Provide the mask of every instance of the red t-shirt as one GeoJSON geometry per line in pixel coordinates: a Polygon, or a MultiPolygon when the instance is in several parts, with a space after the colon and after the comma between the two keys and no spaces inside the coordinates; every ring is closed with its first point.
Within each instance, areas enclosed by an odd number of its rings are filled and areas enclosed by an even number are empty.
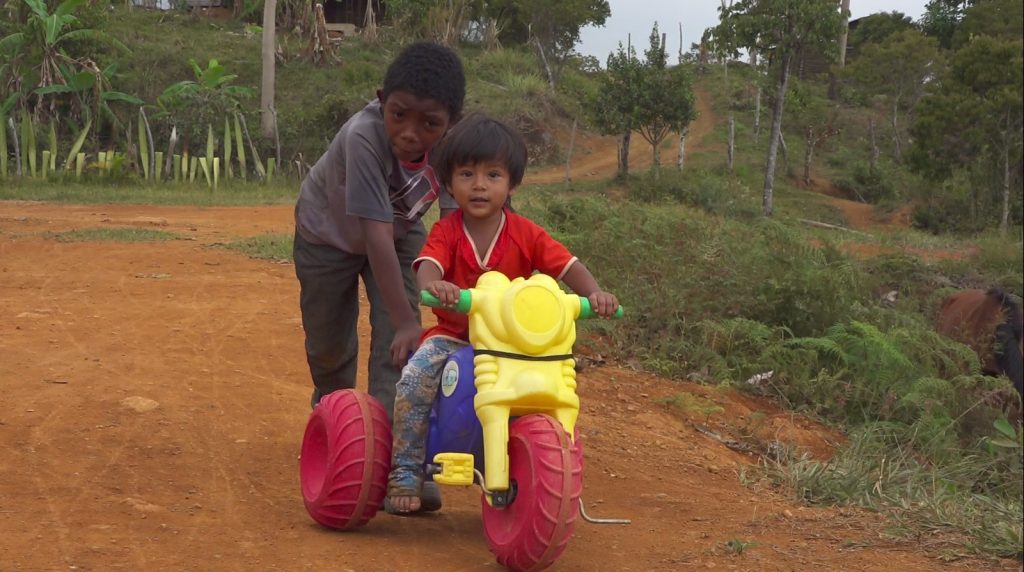
{"type": "MultiPolygon", "coordinates": [[[[542,228],[528,219],[506,209],[500,228],[486,252],[478,253],[464,226],[461,209],[437,222],[432,228],[420,255],[413,263],[414,271],[423,262],[435,264],[441,271],[443,279],[464,289],[472,288],[483,273],[492,270],[502,272],[510,279],[530,277],[536,270],[559,280],[577,259],[560,243],[554,239],[542,228]]],[[[464,314],[438,308],[433,308],[439,324],[424,332],[422,340],[439,335],[468,342],[468,317],[464,314]]]]}

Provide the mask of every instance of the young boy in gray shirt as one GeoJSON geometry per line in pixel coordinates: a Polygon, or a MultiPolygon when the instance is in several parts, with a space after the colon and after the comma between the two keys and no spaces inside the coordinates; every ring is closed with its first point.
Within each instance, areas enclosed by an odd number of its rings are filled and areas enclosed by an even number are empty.
{"type": "Polygon", "coordinates": [[[421,217],[438,198],[443,215],[456,207],[451,195],[439,183],[430,164],[429,152],[461,114],[465,93],[465,79],[461,63],[454,51],[436,44],[421,42],[407,46],[388,67],[378,98],[348,119],[303,182],[295,211],[294,261],[301,289],[300,302],[307,358],[314,386],[311,404],[315,406],[323,396],[336,390],[355,387],[358,349],[359,277],[363,280],[370,308],[371,334],[369,368],[369,390],[391,417],[400,368],[417,346],[421,332],[416,284],[410,267],[426,239],[421,217]]]}

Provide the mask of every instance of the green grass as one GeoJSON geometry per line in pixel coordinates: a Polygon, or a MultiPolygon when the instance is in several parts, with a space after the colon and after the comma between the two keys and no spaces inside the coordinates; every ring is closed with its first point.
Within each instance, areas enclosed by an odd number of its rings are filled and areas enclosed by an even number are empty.
{"type": "Polygon", "coordinates": [[[0,181],[0,200],[28,200],[75,203],[79,204],[120,203],[163,205],[219,206],[289,204],[296,202],[299,186],[297,182],[283,179],[268,185],[253,182],[245,183],[237,179],[223,184],[215,191],[201,184],[146,184],[138,181],[124,180],[113,182],[90,180],[85,182],[69,181],[62,182],[27,179],[0,181]]]}
{"type": "Polygon", "coordinates": [[[61,242],[113,241],[120,242],[147,242],[176,240],[184,238],[177,234],[165,231],[127,227],[117,228],[92,228],[58,232],[45,232],[44,237],[61,242]]]}
{"type": "Polygon", "coordinates": [[[227,249],[241,253],[252,258],[276,261],[292,261],[293,235],[289,234],[267,234],[238,240],[222,245],[227,249]]]}
{"type": "Polygon", "coordinates": [[[1020,559],[1024,542],[1024,526],[1022,522],[1020,433],[1003,447],[992,446],[991,441],[953,461],[941,464],[923,463],[909,450],[898,451],[884,444],[892,439],[881,424],[855,433],[848,444],[830,461],[817,461],[806,457],[766,463],[765,467],[746,472],[744,479],[764,477],[793,494],[797,500],[817,505],[858,505],[889,515],[887,533],[892,536],[912,539],[927,536],[933,549],[941,549],[944,557],[955,559],[965,554],[980,553],[1020,559]]]}

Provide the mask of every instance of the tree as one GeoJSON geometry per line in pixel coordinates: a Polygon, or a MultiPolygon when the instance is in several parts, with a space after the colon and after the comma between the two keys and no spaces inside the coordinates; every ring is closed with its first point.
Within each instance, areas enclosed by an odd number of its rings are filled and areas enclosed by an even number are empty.
{"type": "Polygon", "coordinates": [[[834,57],[834,39],[838,36],[840,25],[840,12],[835,0],[742,0],[721,11],[721,21],[714,31],[716,41],[735,50],[742,48],[752,48],[764,55],[770,55],[777,78],[771,130],[764,177],[763,214],[771,217],[775,165],[780,141],[783,110],[791,63],[798,52],[805,49],[816,50],[829,59],[834,57]]]}
{"type": "Polygon", "coordinates": [[[690,76],[682,66],[667,67],[668,55],[666,47],[655,22],[649,38],[650,44],[645,53],[646,62],[640,67],[638,99],[634,110],[633,121],[634,128],[652,147],[652,168],[657,169],[660,165],[660,145],[671,132],[682,132],[696,117],[695,101],[690,76]]]}
{"type": "Polygon", "coordinates": [[[952,47],[954,34],[959,26],[968,7],[974,4],[976,0],[930,0],[926,6],[921,21],[922,30],[928,35],[936,38],[942,48],[948,49],[952,47]]]}
{"type": "Polygon", "coordinates": [[[836,123],[835,109],[827,104],[827,100],[815,93],[814,86],[807,82],[796,81],[791,88],[791,109],[795,118],[794,123],[799,128],[804,140],[805,146],[803,173],[804,185],[812,185],[811,172],[815,151],[830,138],[839,133],[836,123]]]}
{"type": "Polygon", "coordinates": [[[908,30],[916,29],[914,22],[909,16],[897,11],[872,14],[860,19],[856,28],[850,36],[849,43],[861,49],[870,44],[880,43],[893,34],[908,30]]]}
{"type": "Polygon", "coordinates": [[[274,137],[275,123],[274,116],[275,86],[276,42],[276,24],[275,17],[277,0],[264,0],[262,44],[261,48],[262,54],[261,99],[260,105],[261,115],[261,132],[264,137],[269,138],[274,137]]]}
{"type": "MultiPolygon", "coordinates": [[[[838,54],[836,67],[841,71],[846,64],[849,33],[850,0],[840,0],[840,33],[838,39],[838,54]]],[[[839,98],[839,92],[836,70],[831,70],[829,74],[829,98],[834,100],[839,98]]]]}
{"type": "Polygon", "coordinates": [[[958,49],[968,43],[972,37],[983,35],[999,38],[1012,40],[1024,37],[1024,3],[1019,0],[986,0],[966,9],[961,23],[953,37],[953,49],[958,49]]]}
{"type": "Polygon", "coordinates": [[[17,82],[16,92],[26,88],[24,74],[18,63],[24,61],[36,76],[27,83],[34,83],[35,109],[37,116],[49,102],[52,110],[55,98],[62,90],[50,86],[67,84],[66,78],[84,71],[94,75],[94,81],[100,79],[99,71],[94,62],[87,58],[78,58],[68,53],[67,48],[77,41],[86,40],[101,42],[125,52],[130,52],[124,44],[101,31],[80,27],[80,22],[74,13],[86,0],[64,0],[51,13],[44,0],[23,0],[30,12],[24,25],[21,29],[0,39],[0,54],[5,54],[9,62],[4,66],[17,82]]]}
{"type": "Polygon", "coordinates": [[[629,149],[636,108],[640,99],[641,63],[638,59],[631,44],[624,46],[620,43],[616,52],[609,55],[606,65],[608,71],[599,78],[599,86],[588,106],[588,110],[594,125],[601,134],[619,136],[618,163],[618,176],[625,178],[629,173],[629,149]]]}
{"type": "Polygon", "coordinates": [[[911,157],[913,167],[933,180],[945,180],[959,170],[977,170],[995,166],[991,195],[1001,197],[999,221],[1000,230],[1005,233],[1009,223],[1011,200],[1020,197],[1020,185],[1010,185],[1019,170],[1023,155],[1022,134],[1024,119],[1024,41],[977,36],[954,55],[949,72],[936,83],[921,102],[918,119],[911,131],[915,139],[911,157]]]}
{"type": "Polygon", "coordinates": [[[552,90],[559,79],[563,67],[579,40],[581,28],[589,25],[602,26],[611,13],[607,0],[498,0],[493,7],[488,7],[489,15],[500,14],[500,19],[513,21],[508,31],[527,29],[527,39],[536,49],[552,90]]]}
{"type": "Polygon", "coordinates": [[[886,99],[891,113],[890,119],[893,135],[895,160],[902,161],[902,139],[899,118],[901,111],[910,114],[923,93],[927,81],[939,74],[943,63],[937,40],[912,29],[892,34],[880,43],[865,46],[857,59],[849,65],[844,74],[856,89],[868,94],[876,94],[886,99]]]}

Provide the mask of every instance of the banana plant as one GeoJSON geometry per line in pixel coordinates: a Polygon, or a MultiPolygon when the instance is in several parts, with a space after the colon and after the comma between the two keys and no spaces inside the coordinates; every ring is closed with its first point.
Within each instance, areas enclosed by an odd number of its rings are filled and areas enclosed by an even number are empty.
{"type": "Polygon", "coordinates": [[[35,89],[33,93],[40,97],[53,94],[68,94],[74,97],[74,101],[85,119],[103,117],[116,126],[121,126],[121,121],[110,106],[111,102],[122,102],[134,106],[142,106],[144,102],[135,96],[111,89],[111,80],[117,75],[117,64],[112,64],[101,70],[90,61],[85,61],[83,65],[85,69],[76,70],[67,65],[59,64],[62,82],[35,89]]]}
{"type": "Polygon", "coordinates": [[[48,104],[52,104],[52,97],[56,92],[44,91],[50,86],[64,83],[60,68],[62,64],[78,67],[83,65],[79,60],[67,53],[65,46],[76,40],[89,40],[107,44],[126,53],[130,51],[123,43],[99,30],[80,27],[80,21],[73,13],[87,0],[64,0],[51,13],[45,0],[22,0],[30,10],[27,21],[21,30],[0,39],[0,51],[17,54],[19,58],[36,58],[26,63],[38,72],[36,111],[41,110],[48,104]],[[45,89],[40,94],[39,89],[45,89]]]}
{"type": "Polygon", "coordinates": [[[7,99],[0,104],[0,178],[6,178],[8,174],[8,144],[7,137],[8,121],[7,119],[15,103],[21,94],[16,92],[9,95],[7,99]]]}

